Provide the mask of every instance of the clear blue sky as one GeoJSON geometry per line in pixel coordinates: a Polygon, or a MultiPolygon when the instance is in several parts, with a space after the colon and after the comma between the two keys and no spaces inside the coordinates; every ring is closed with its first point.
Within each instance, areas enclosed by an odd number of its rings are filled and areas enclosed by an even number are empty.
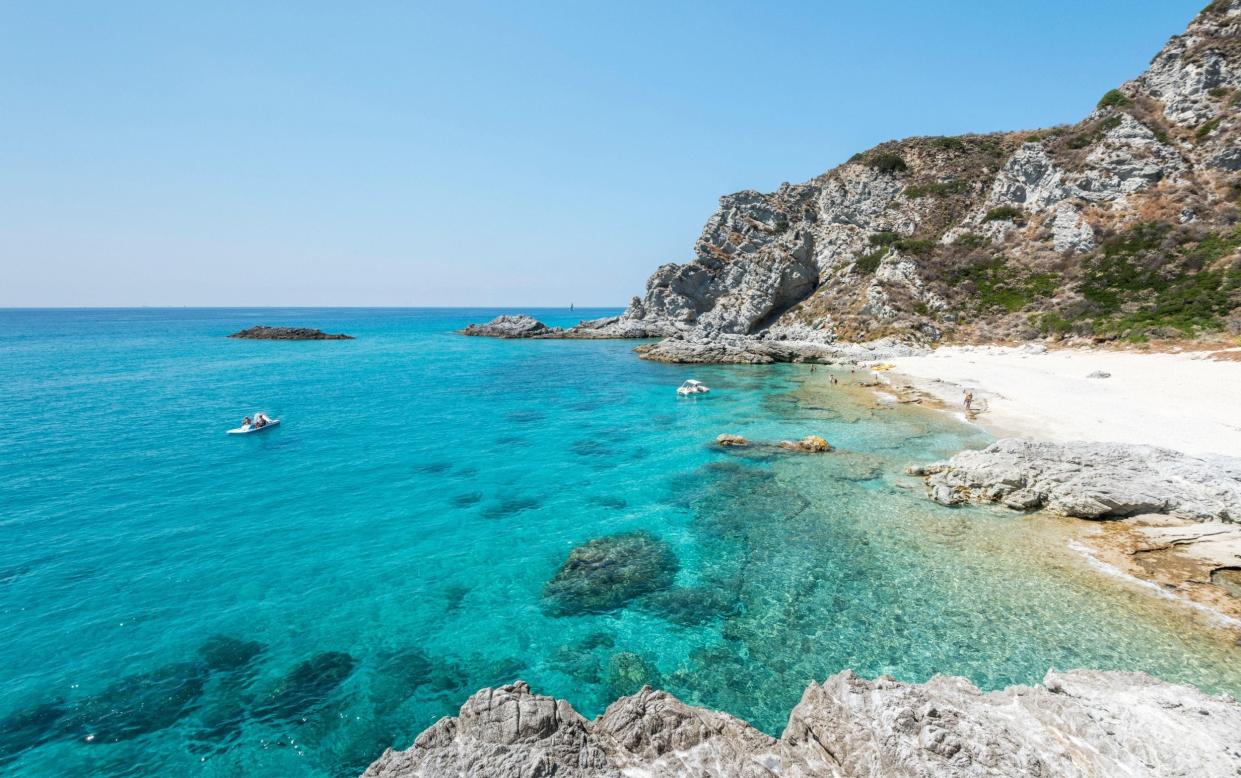
{"type": "Polygon", "coordinates": [[[702,225],[723,193],[806,180],[878,141],[904,136],[1029,128],[1079,120],[1110,87],[1137,75],[1170,35],[1179,32],[1206,0],[883,2],[625,2],[435,3],[72,2],[0,0],[0,306],[142,305],[623,305],[659,263],[687,260],[702,225]]]}

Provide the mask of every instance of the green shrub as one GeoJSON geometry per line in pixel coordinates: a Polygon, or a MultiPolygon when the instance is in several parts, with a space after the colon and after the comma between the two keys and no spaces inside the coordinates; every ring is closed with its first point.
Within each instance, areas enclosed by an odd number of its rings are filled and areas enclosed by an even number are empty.
{"type": "Polygon", "coordinates": [[[896,153],[886,152],[876,154],[869,158],[867,165],[881,173],[888,174],[905,171],[908,169],[906,164],[902,157],[896,153]]]}
{"type": "Polygon", "coordinates": [[[1152,131],[1157,141],[1165,145],[1170,145],[1170,137],[1166,129],[1162,127],[1155,127],[1152,131]]]}
{"type": "Polygon", "coordinates": [[[1215,87],[1208,90],[1208,95],[1213,98],[1219,99],[1225,96],[1229,93],[1229,90],[1223,87],[1215,87]]]}
{"type": "Polygon", "coordinates": [[[1195,132],[1195,137],[1199,140],[1203,140],[1208,136],[1221,124],[1223,117],[1217,116],[1199,126],[1195,132]]]}
{"type": "Polygon", "coordinates": [[[1041,335],[1063,335],[1072,330],[1074,323],[1054,311],[1028,317],[1031,324],[1041,335]]]}
{"type": "Polygon", "coordinates": [[[917,239],[910,237],[902,237],[898,233],[887,231],[871,234],[868,240],[872,246],[883,247],[894,247],[901,251],[912,254],[924,254],[930,252],[937,245],[936,241],[928,239],[917,239]]]}
{"type": "Polygon", "coordinates": [[[1059,283],[1059,276],[1051,273],[1023,274],[1008,265],[1005,257],[997,256],[987,261],[955,268],[949,275],[948,282],[954,286],[970,283],[973,287],[973,301],[978,310],[983,311],[999,308],[1014,313],[1035,300],[1053,295],[1059,283]]]}
{"type": "Polygon", "coordinates": [[[854,269],[858,272],[864,274],[872,274],[878,267],[881,260],[888,250],[885,248],[881,248],[872,252],[859,256],[854,263],[854,269]]]}
{"type": "Polygon", "coordinates": [[[1202,10],[1201,14],[1226,15],[1230,5],[1230,0],[1214,0],[1202,10]]]}
{"type": "Polygon", "coordinates": [[[950,136],[933,137],[930,142],[934,146],[945,150],[958,151],[964,150],[965,146],[964,142],[960,137],[950,136]]]}
{"type": "Polygon", "coordinates": [[[1083,277],[1078,291],[1092,304],[1096,318],[1092,325],[1096,334],[1133,340],[1170,332],[1191,335],[1223,328],[1223,318],[1233,307],[1232,299],[1241,289],[1241,263],[1224,269],[1211,267],[1241,247],[1241,227],[1226,234],[1211,234],[1186,243],[1184,233],[1172,234],[1170,224],[1145,223],[1104,242],[1099,253],[1083,263],[1083,277]]]}
{"type": "Polygon", "coordinates": [[[1070,148],[1076,149],[1085,148],[1097,142],[1108,132],[1121,124],[1122,120],[1119,115],[1114,115],[1099,122],[1090,129],[1070,138],[1067,144],[1070,148]]]}
{"type": "Polygon", "coordinates": [[[1011,220],[1016,221],[1020,220],[1023,215],[1021,210],[1012,206],[999,206],[988,210],[984,217],[984,222],[1001,221],[1011,220]]]}
{"type": "Polygon", "coordinates": [[[898,241],[895,245],[901,251],[909,254],[920,255],[930,253],[937,245],[936,241],[929,239],[922,239],[906,238],[898,241]]]}
{"type": "Polygon", "coordinates": [[[960,247],[969,250],[975,249],[989,244],[990,242],[986,237],[973,233],[964,233],[956,238],[952,244],[955,247],[960,247]]]}
{"type": "Polygon", "coordinates": [[[862,152],[858,152],[853,155],[849,158],[848,163],[857,163],[862,162],[865,158],[865,154],[862,152]]]}
{"type": "Polygon", "coordinates": [[[1098,102],[1097,107],[1101,109],[1115,107],[1121,108],[1131,106],[1133,101],[1117,89],[1111,89],[1098,102]]]}
{"type": "Polygon", "coordinates": [[[933,182],[925,184],[917,184],[907,187],[904,192],[905,196],[914,199],[920,198],[925,196],[944,197],[962,193],[968,188],[966,182],[954,179],[942,182],[933,182]]]}

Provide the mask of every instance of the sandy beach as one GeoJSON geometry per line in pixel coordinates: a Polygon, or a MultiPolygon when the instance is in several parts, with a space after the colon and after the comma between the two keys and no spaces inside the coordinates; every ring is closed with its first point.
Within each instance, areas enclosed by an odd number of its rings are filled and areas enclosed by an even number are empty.
{"type": "Polygon", "coordinates": [[[895,368],[879,376],[894,387],[909,385],[940,400],[963,418],[962,399],[966,388],[974,393],[975,405],[982,409],[973,420],[994,434],[1060,442],[1079,440],[1151,444],[1199,455],[1214,454],[1241,456],[1241,360],[1241,348],[1220,352],[1155,353],[1091,349],[1040,350],[1032,347],[942,347],[927,355],[887,360],[895,368]]]}

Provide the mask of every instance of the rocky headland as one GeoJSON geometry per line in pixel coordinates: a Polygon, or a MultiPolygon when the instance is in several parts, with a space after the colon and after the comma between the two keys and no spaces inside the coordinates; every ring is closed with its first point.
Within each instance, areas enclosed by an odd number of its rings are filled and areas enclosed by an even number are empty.
{"type": "Polygon", "coordinates": [[[338,333],[336,334],[326,333],[318,329],[286,327],[274,327],[263,325],[258,325],[240,331],[227,336],[231,338],[257,340],[345,340],[354,339],[353,336],[338,333]]]}
{"type": "Polygon", "coordinates": [[[780,738],[771,737],[726,714],[686,705],[671,695],[647,687],[610,705],[602,716],[592,721],[578,714],[568,702],[532,693],[524,682],[480,691],[464,703],[457,717],[444,718],[420,735],[409,751],[388,750],[365,771],[364,778],[400,778],[473,775],[512,778],[555,775],[570,778],[619,778],[623,776],[792,776],[846,778],[961,778],[965,776],[1223,776],[1241,773],[1241,705],[1228,697],[1212,697],[1190,687],[1168,684],[1142,674],[1080,671],[1048,673],[1042,684],[983,693],[963,678],[937,677],[924,684],[906,684],[884,677],[865,681],[847,670],[806,689],[780,738]]]}
{"type": "MultiPolygon", "coordinates": [[[[1155,337],[1194,338],[1241,332],[1241,210],[1241,0],[1218,0],[1198,15],[1183,34],[1173,37],[1140,76],[1104,94],[1093,112],[1075,125],[980,135],[921,137],[883,143],[804,183],[783,185],[773,193],[746,191],[724,196],[695,245],[692,261],[659,267],[622,315],[561,330],[528,327],[520,336],[508,328],[490,327],[503,337],[664,337],[664,342],[643,349],[642,357],[674,362],[753,362],[866,358],[854,344],[880,359],[892,349],[924,348],[942,342],[1007,342],[1045,338],[1109,342],[1155,337]]],[[[486,326],[468,334],[490,334],[486,326]]]]}

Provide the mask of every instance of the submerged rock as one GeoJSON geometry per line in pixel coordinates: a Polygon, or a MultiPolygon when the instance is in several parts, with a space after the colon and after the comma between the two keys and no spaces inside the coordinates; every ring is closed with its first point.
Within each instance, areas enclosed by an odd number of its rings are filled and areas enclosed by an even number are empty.
{"type": "Polygon", "coordinates": [[[177,722],[192,710],[202,694],[208,675],[206,666],[195,661],[166,665],[149,672],[126,677],[101,691],[74,704],[67,719],[70,728],[90,743],[114,743],[161,730],[177,722]]]}
{"type": "Polygon", "coordinates": [[[63,700],[58,699],[17,710],[0,719],[0,766],[25,750],[37,747],[63,734],[62,720],[67,713],[63,700]]]}
{"type": "Polygon", "coordinates": [[[1019,511],[1043,507],[1063,515],[1089,519],[1116,518],[1145,514],[1167,514],[1198,521],[1241,521],[1241,459],[1222,457],[1204,458],[1152,446],[1105,443],[1046,443],[1004,438],[980,451],[962,451],[946,462],[910,468],[909,473],[924,476],[932,499],[947,505],[971,502],[997,502],[1019,511]]]}
{"type": "Polygon", "coordinates": [[[924,684],[905,684],[884,676],[868,682],[847,670],[807,689],[778,740],[726,714],[686,705],[668,693],[645,688],[611,704],[600,718],[588,722],[565,701],[534,694],[524,682],[478,692],[463,705],[458,716],[443,719],[421,734],[408,751],[387,750],[364,773],[365,778],[463,775],[508,778],[555,775],[559,778],[619,778],[623,775],[724,777],[793,776],[835,778],[957,778],[975,776],[1087,778],[1093,776],[1226,776],[1241,773],[1241,756],[1236,733],[1241,731],[1241,705],[1227,696],[1212,697],[1190,687],[1165,683],[1143,674],[1076,670],[1065,673],[1049,672],[1041,685],[983,693],[962,677],[937,677],[924,684]]]}
{"type": "Polygon", "coordinates": [[[303,717],[322,704],[333,691],[352,673],[355,663],[353,657],[343,652],[323,652],[298,664],[261,698],[255,706],[255,714],[260,717],[290,720],[303,717]]]}
{"type": "Polygon", "coordinates": [[[245,669],[264,651],[263,645],[256,641],[245,641],[226,635],[216,635],[207,639],[198,649],[199,658],[203,661],[207,668],[214,671],[233,672],[245,669]]]}
{"type": "Polygon", "coordinates": [[[274,327],[259,325],[229,335],[230,338],[261,340],[341,340],[354,339],[352,335],[341,334],[330,334],[317,329],[308,328],[274,327]]]}
{"type": "Polygon", "coordinates": [[[730,597],[720,590],[697,587],[675,587],[643,596],[636,603],[638,608],[682,626],[696,626],[735,612],[736,604],[730,597]]]}
{"type": "Polygon", "coordinates": [[[745,438],[739,435],[723,433],[716,437],[716,441],[717,445],[728,447],[743,447],[748,445],[749,441],[745,438]]]}
{"type": "Polygon", "coordinates": [[[667,543],[643,531],[639,531],[595,539],[574,549],[543,591],[543,608],[549,615],[562,616],[605,612],[621,608],[636,597],[666,588],[671,585],[679,566],[675,555],[667,543]]]}
{"type": "Polygon", "coordinates": [[[606,692],[609,697],[617,697],[632,694],[647,686],[654,686],[660,684],[660,676],[653,663],[639,654],[631,652],[620,652],[610,656],[605,680],[606,692]]]}

